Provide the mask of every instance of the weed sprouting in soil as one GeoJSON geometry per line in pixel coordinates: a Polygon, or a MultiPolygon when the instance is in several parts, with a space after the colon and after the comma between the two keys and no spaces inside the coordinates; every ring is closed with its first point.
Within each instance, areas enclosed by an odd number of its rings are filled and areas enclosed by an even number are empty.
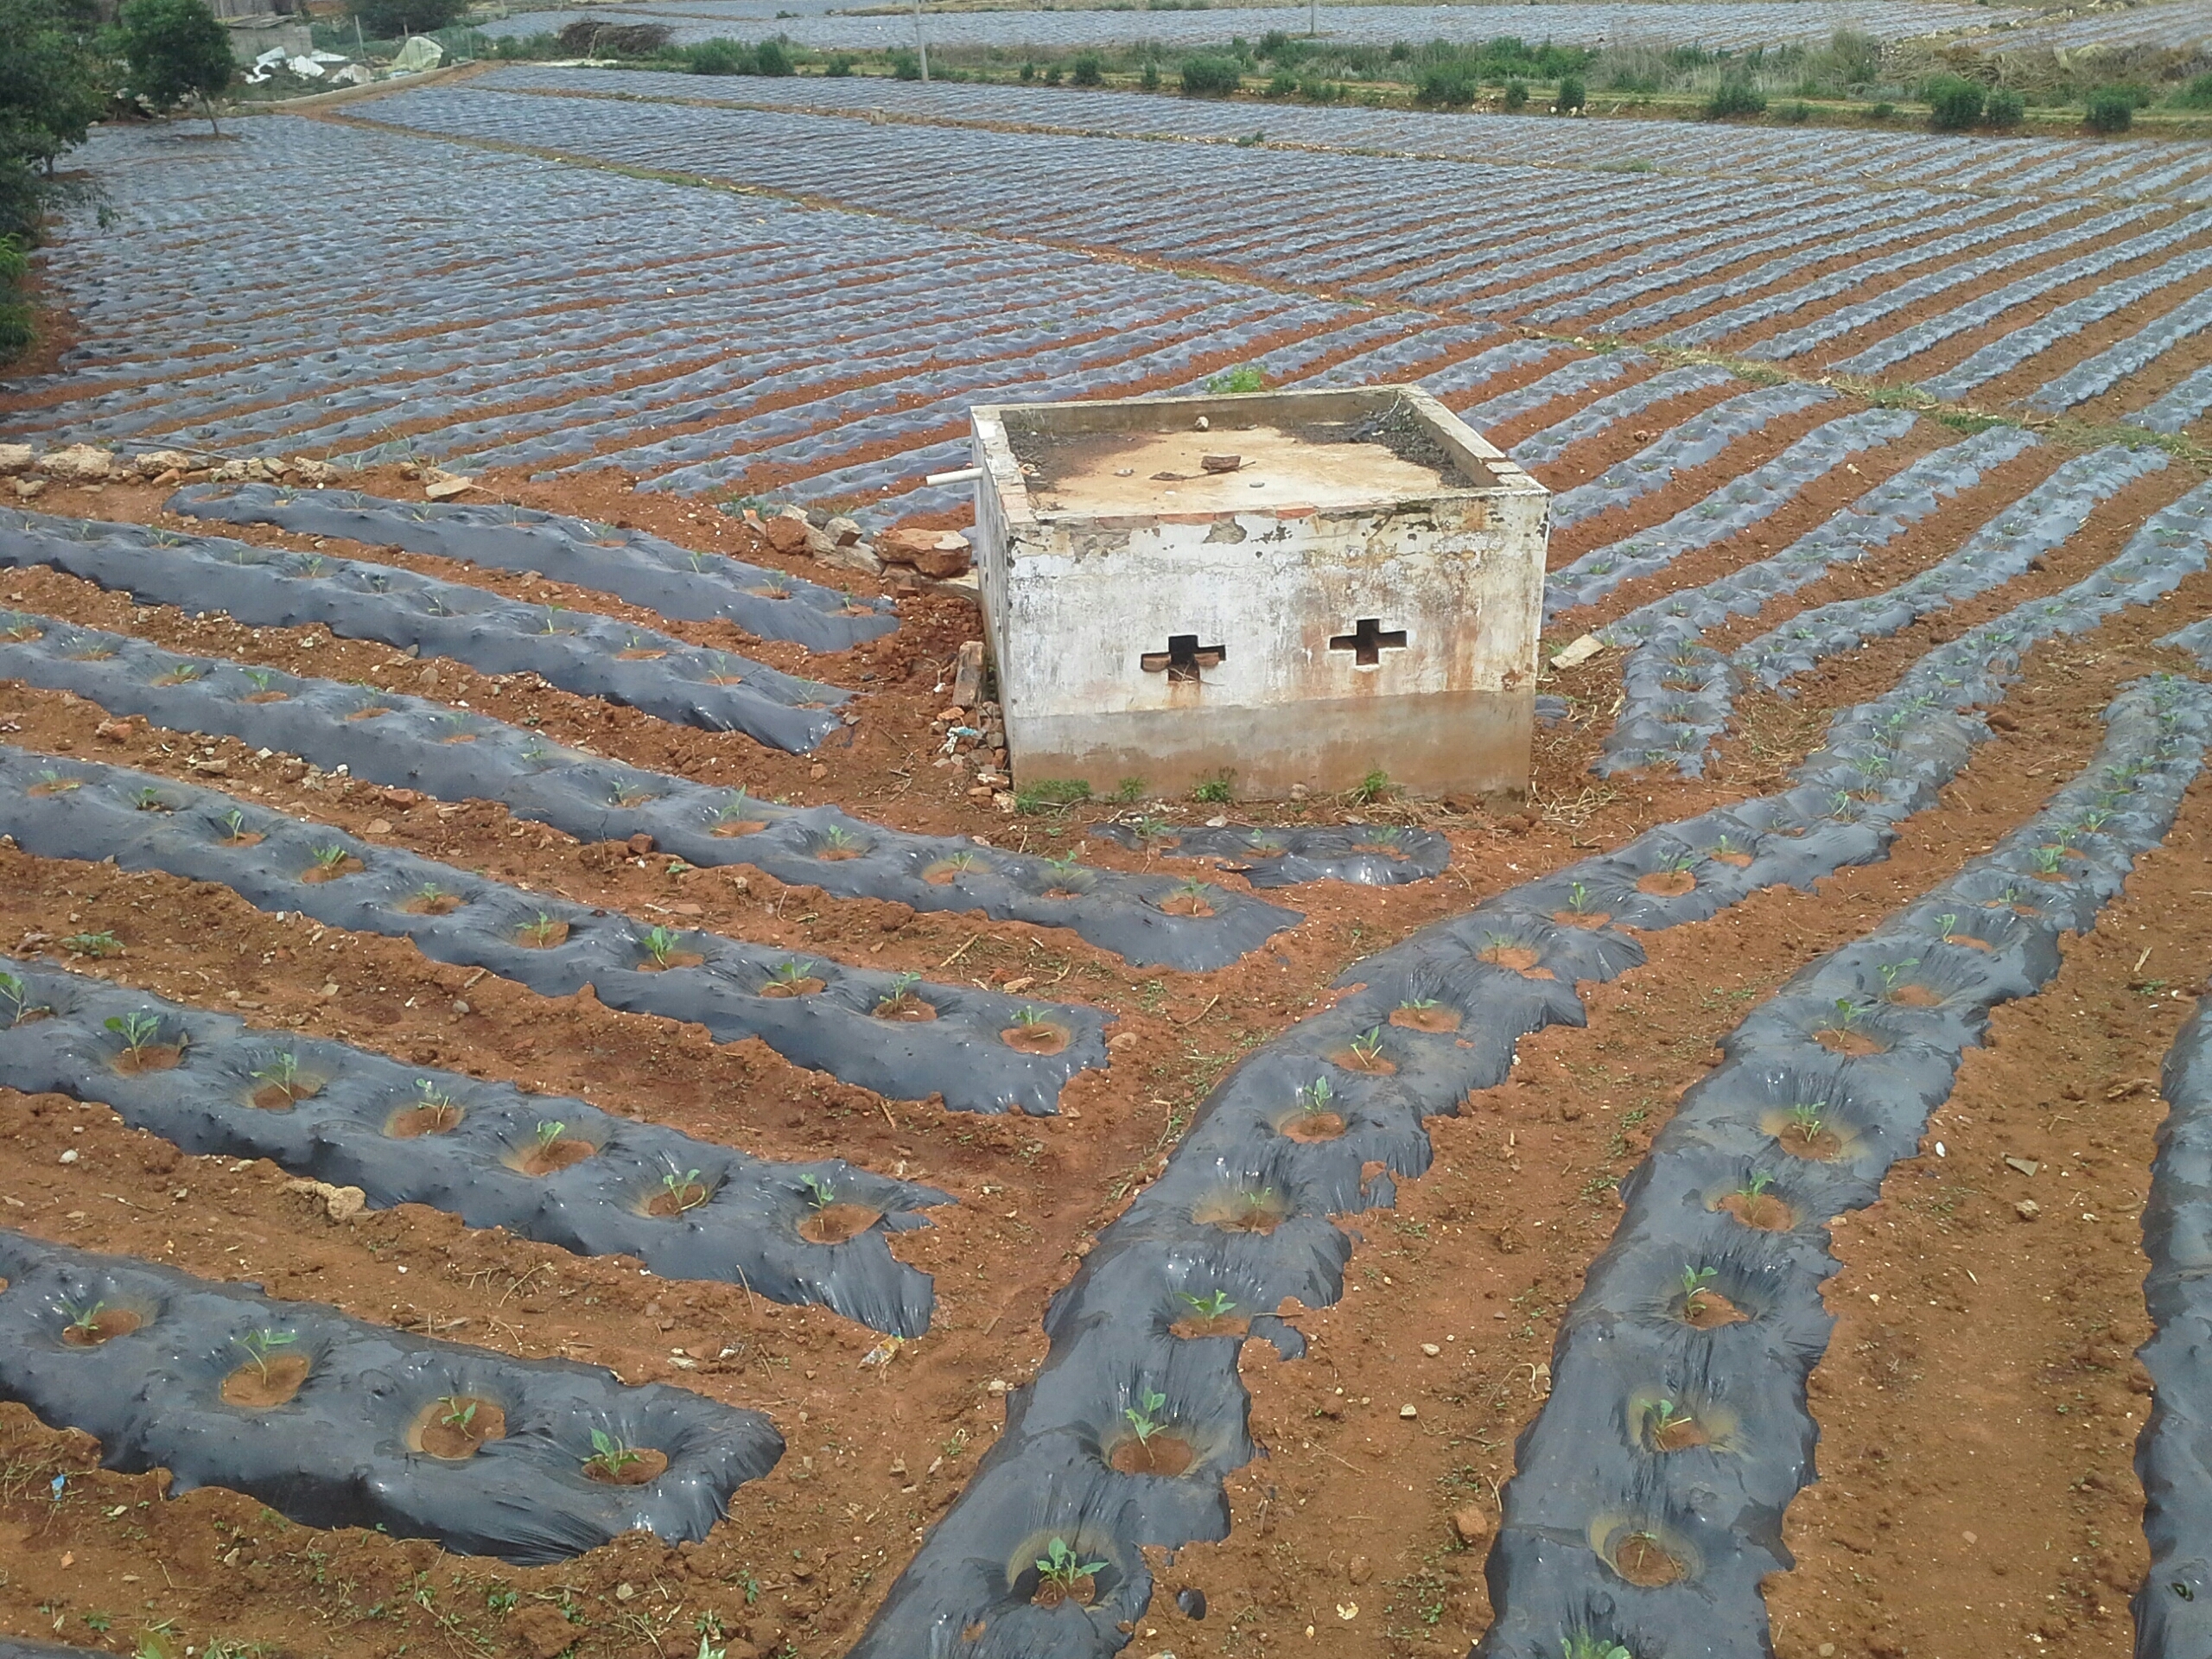
{"type": "Polygon", "coordinates": [[[121,956],[124,950],[122,944],[111,931],[81,932],[68,936],[61,941],[66,950],[74,954],[95,959],[103,959],[121,956]]]}
{"type": "Polygon", "coordinates": [[[1202,804],[1213,804],[1228,803],[1233,798],[1234,772],[1224,770],[1200,782],[1192,791],[1192,800],[1202,804]]]}
{"type": "Polygon", "coordinates": [[[1370,771],[1348,792],[1351,799],[1358,804],[1368,805],[1385,800],[1398,791],[1385,771],[1376,768],[1370,771]]]}

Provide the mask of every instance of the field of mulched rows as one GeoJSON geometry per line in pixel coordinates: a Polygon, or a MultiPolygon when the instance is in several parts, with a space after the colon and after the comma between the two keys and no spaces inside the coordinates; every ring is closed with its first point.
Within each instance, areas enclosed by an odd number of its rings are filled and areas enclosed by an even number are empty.
{"type": "Polygon", "coordinates": [[[185,1656],[976,1656],[1484,1654],[1497,1659],[2197,1654],[2212,1634],[2202,1339],[2212,817],[2212,149],[2182,143],[1952,139],[1213,105],[1039,89],[766,81],[514,67],[200,138],[181,126],[102,132],[81,156],[111,204],[41,256],[66,340],[0,390],[0,438],[182,454],[168,474],[0,486],[0,1632],[86,1649],[185,1656]],[[1421,383],[1554,490],[1545,648],[1599,646],[1546,671],[1528,803],[1345,798],[1007,809],[987,705],[949,707],[975,613],[957,593],[775,550],[741,509],[798,502],[881,530],[967,523],[961,493],[921,479],[960,457],[971,402],[1181,391],[1248,364],[1274,385],[1421,383]],[[423,499],[432,460],[478,480],[455,504],[423,499]],[[286,461],[274,482],[211,480],[210,463],[286,461]]]}

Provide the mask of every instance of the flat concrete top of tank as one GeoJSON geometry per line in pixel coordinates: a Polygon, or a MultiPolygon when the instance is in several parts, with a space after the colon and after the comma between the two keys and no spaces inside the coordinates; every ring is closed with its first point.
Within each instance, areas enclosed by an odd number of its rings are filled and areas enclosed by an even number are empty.
{"type": "Polygon", "coordinates": [[[1157,512],[1263,512],[1281,505],[1324,509],[1436,495],[1440,491],[1471,487],[1440,446],[1395,445],[1371,436],[1353,437],[1351,425],[1287,428],[1271,425],[1172,432],[1108,431],[1066,434],[1009,433],[1012,447],[1025,467],[1026,486],[1034,512],[1105,517],[1157,512]],[[1209,456],[1220,467],[1233,456],[1234,470],[1208,470],[1209,456]]]}

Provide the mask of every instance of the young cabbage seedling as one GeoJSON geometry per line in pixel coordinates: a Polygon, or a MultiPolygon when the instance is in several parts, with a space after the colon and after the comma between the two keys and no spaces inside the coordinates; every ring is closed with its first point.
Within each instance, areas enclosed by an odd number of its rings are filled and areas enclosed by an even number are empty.
{"type": "Polygon", "coordinates": [[[920,982],[920,974],[911,971],[904,971],[896,976],[886,993],[879,1001],[876,1007],[878,1012],[895,1008],[911,995],[914,986],[920,982]]]}
{"type": "Polygon", "coordinates": [[[1816,1140],[1825,1127],[1823,1114],[1824,1102],[1795,1103],[1789,1110],[1789,1127],[1801,1139],[1808,1143],[1816,1140]]]}
{"type": "Polygon", "coordinates": [[[169,804],[156,788],[149,785],[140,788],[133,798],[133,803],[137,810],[166,812],[172,810],[169,804]]]}
{"type": "Polygon", "coordinates": [[[1319,1113],[1330,1110],[1333,1095],[1332,1088],[1325,1078],[1317,1078],[1298,1090],[1298,1099],[1300,1109],[1305,1113],[1319,1113]]]}
{"type": "Polygon", "coordinates": [[[828,1180],[811,1173],[804,1173],[799,1178],[801,1184],[807,1189],[810,1205],[817,1211],[827,1209],[836,1200],[833,1185],[828,1180]]]}
{"type": "Polygon", "coordinates": [[[1676,1427],[1691,1421],[1691,1414],[1682,1410],[1671,1399],[1659,1399],[1649,1403],[1646,1408],[1647,1434],[1655,1440],[1676,1427]]]}
{"type": "Polygon", "coordinates": [[[3,1017],[5,1027],[11,1027],[19,1022],[25,1009],[27,989],[25,982],[20,976],[0,970],[0,1017],[3,1017]]]}
{"type": "Polygon", "coordinates": [[[299,1077],[299,1067],[296,1054],[287,1051],[273,1054],[264,1066],[250,1073],[254,1079],[271,1084],[288,1092],[291,1091],[299,1077]]]}
{"type": "Polygon", "coordinates": [[[435,1130],[450,1129],[460,1122],[462,1112],[449,1093],[429,1078],[418,1078],[416,1083],[418,1095],[417,1109],[425,1113],[435,1130]]]}
{"type": "Polygon", "coordinates": [[[61,1311],[69,1316],[67,1328],[81,1336],[89,1338],[96,1333],[100,1319],[107,1307],[104,1300],[96,1300],[88,1306],[80,1308],[73,1304],[64,1302],[61,1311]]]}
{"type": "Polygon", "coordinates": [[[1363,1065],[1371,1065],[1379,1056],[1382,1046],[1382,1029],[1378,1025],[1351,1040],[1350,1047],[1363,1065]]]}
{"type": "Polygon", "coordinates": [[[618,1477],[627,1465],[642,1461],[643,1454],[603,1431],[594,1428],[590,1434],[594,1454],[584,1463],[587,1471],[596,1469],[610,1478],[618,1477]]]}
{"type": "Polygon", "coordinates": [[[696,1168],[679,1173],[672,1166],[663,1177],[664,1189],[677,1212],[680,1214],[703,1205],[710,1195],[700,1178],[701,1172],[696,1168]]]}
{"type": "Polygon", "coordinates": [[[662,926],[655,926],[647,930],[640,938],[640,944],[656,964],[665,967],[682,943],[682,935],[676,931],[662,926]]]}
{"type": "Polygon", "coordinates": [[[1144,1391],[1139,1395],[1139,1406],[1125,1408],[1124,1414],[1141,1444],[1148,1444],[1150,1439],[1166,1426],[1157,1415],[1166,1402],[1166,1395],[1157,1391],[1144,1391]]]}
{"type": "Polygon", "coordinates": [[[564,1121],[539,1121],[536,1126],[534,1134],[537,1150],[541,1156],[549,1155],[556,1144],[561,1140],[566,1127],[564,1121]]]}
{"type": "Polygon", "coordinates": [[[1637,1659],[1629,1647],[1601,1637],[1581,1634],[1570,1637],[1561,1637],[1562,1659],[1637,1659]]]}
{"type": "Polygon", "coordinates": [[[118,1033],[123,1038],[126,1052],[135,1059],[160,1034],[161,1020],[158,1015],[145,1011],[110,1017],[104,1021],[105,1028],[118,1033]]]}
{"type": "Polygon", "coordinates": [[[1105,1569],[1109,1563],[1103,1560],[1084,1561],[1063,1538],[1056,1536],[1049,1541],[1047,1556],[1036,1558],[1035,1564],[1046,1584],[1055,1586],[1065,1593],[1071,1593],[1079,1582],[1105,1569]]]}
{"type": "Polygon", "coordinates": [[[454,895],[448,895],[433,881],[425,881],[413,894],[414,901],[426,909],[434,909],[442,900],[454,895]]]}
{"type": "Polygon", "coordinates": [[[1204,1298],[1186,1293],[1181,1294],[1180,1300],[1189,1306],[1196,1317],[1206,1319],[1217,1319],[1232,1313],[1238,1305],[1218,1288],[1204,1298]]]}
{"type": "Polygon", "coordinates": [[[856,837],[839,826],[832,826],[823,832],[823,839],[825,849],[830,850],[846,851],[857,849],[859,844],[856,837]]]}
{"type": "Polygon", "coordinates": [[[2057,846],[2047,846],[2036,849],[2031,855],[2032,867],[2037,874],[2047,875],[2059,873],[2065,849],[2057,846]]]}
{"type": "Polygon", "coordinates": [[[1835,1011],[1834,1028],[1846,1032],[1851,1032],[1866,1010],[1847,995],[1834,1000],[1834,1007],[1835,1011]]]}
{"type": "Polygon", "coordinates": [[[1685,1312],[1694,1316],[1702,1312],[1704,1307],[1703,1296],[1717,1274],[1717,1270],[1710,1267],[1699,1268],[1685,1267],[1682,1275],[1685,1312]]]}
{"type": "Polygon", "coordinates": [[[223,822],[227,832],[226,840],[236,842],[244,836],[245,815],[241,810],[234,809],[224,817],[223,822]]]}
{"type": "Polygon", "coordinates": [[[326,872],[336,873],[351,855],[348,849],[342,845],[334,843],[314,849],[312,855],[315,867],[326,872]]]}
{"type": "Polygon", "coordinates": [[[773,978],[776,982],[795,988],[813,976],[811,963],[795,958],[787,961],[776,969],[773,978]]]}
{"type": "Polygon", "coordinates": [[[1880,964],[1878,969],[1885,992],[1895,988],[1901,976],[1906,972],[1917,965],[1917,958],[1909,958],[1902,961],[1880,964]]]}
{"type": "Polygon", "coordinates": [[[521,930],[522,936],[535,944],[543,946],[550,941],[564,925],[541,910],[534,920],[521,930]]]}
{"type": "Polygon", "coordinates": [[[1026,1005],[1014,1015],[1016,1025],[1025,1031],[1031,1030],[1048,1023],[1047,1014],[1034,1007],[1026,1005]]]}
{"type": "Polygon", "coordinates": [[[1767,1173],[1760,1172],[1752,1174],[1735,1190],[1735,1195],[1748,1204],[1757,1201],[1773,1183],[1773,1177],[1767,1173]]]}
{"type": "Polygon", "coordinates": [[[272,689],[275,677],[274,671],[265,669],[251,668],[246,671],[246,676],[257,692],[265,692],[272,689]]]}
{"type": "Polygon", "coordinates": [[[1576,914],[1587,914],[1592,907],[1590,893],[1586,884],[1579,880],[1571,884],[1568,893],[1568,910],[1576,914]]]}
{"type": "Polygon", "coordinates": [[[269,1361],[274,1349],[295,1344],[298,1339],[296,1332],[281,1332],[264,1328],[234,1341],[244,1349],[264,1383],[269,1381],[269,1361]]]}
{"type": "Polygon", "coordinates": [[[475,1401],[465,1401],[461,1395],[441,1396],[435,1403],[441,1408],[438,1420],[441,1424],[465,1433],[469,1433],[479,1408],[475,1401]]]}
{"type": "Polygon", "coordinates": [[[1955,932],[1958,918],[1956,912],[1948,912],[1936,918],[1936,932],[1939,939],[1947,938],[1955,932]]]}

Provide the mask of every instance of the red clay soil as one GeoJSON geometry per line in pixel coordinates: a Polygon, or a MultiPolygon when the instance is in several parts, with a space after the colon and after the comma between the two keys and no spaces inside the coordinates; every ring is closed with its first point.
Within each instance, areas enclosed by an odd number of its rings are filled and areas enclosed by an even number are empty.
{"type": "MultiPolygon", "coordinates": [[[[188,1157],[97,1107],[0,1092],[6,1224],[507,1352],[578,1357],[770,1413],[790,1449],[705,1542],[672,1548],[636,1534],[561,1567],[519,1570],[372,1533],[299,1528],[219,1490],[160,1502],[161,1478],[102,1474],[91,1443],[0,1407],[0,1629],[127,1651],[158,1621],[175,1646],[260,1643],[268,1655],[691,1656],[704,1628],[736,1658],[841,1654],[1003,1422],[1003,1392],[1035,1371],[1045,1304],[1162,1158],[1212,1084],[1258,1042],[1332,999],[1342,969],[1428,922],[1644,829],[1770,786],[1839,705],[1886,688],[1912,658],[1988,612],[1969,605],[1807,677],[1794,703],[1756,697],[1706,780],[1587,774],[1619,681],[1616,654],[1546,680],[1598,718],[1541,734],[1529,809],[1388,804],[1380,817],[1440,827],[1454,847],[1445,876],[1392,889],[1319,885],[1278,894],[1307,918],[1242,963],[1211,976],[1134,969],[1064,931],[833,897],[741,868],[690,871],[615,843],[586,847],[489,804],[443,804],[136,721],[98,737],[101,711],[70,696],[0,683],[5,741],[187,779],[512,881],[650,920],[1114,1013],[1112,1071],[1077,1078],[1057,1119],[985,1118],[875,1096],[689,1027],[427,962],[408,943],[276,919],[215,886],[0,849],[0,945],[35,956],[75,933],[114,931],[124,954],[73,966],[192,1003],[658,1121],[774,1159],[837,1157],[943,1186],[960,1199],[893,1248],[937,1279],[932,1330],[902,1345],[821,1311],[776,1307],[736,1286],[650,1279],[626,1258],[582,1259],[411,1205],[338,1222],[270,1164],[188,1157]]],[[[1737,1020],[1792,974],[1992,844],[2088,758],[2116,686],[2178,659],[2150,641],[2212,606],[2212,578],[2194,578],[2171,605],[2036,652],[1995,737],[1884,861],[1647,939],[1649,963],[1587,995],[1590,1022],[1527,1039],[1512,1080],[1433,1124],[1435,1165],[1388,1211],[1344,1218],[1358,1240],[1339,1306],[1290,1313],[1313,1350],[1293,1364],[1254,1342],[1239,1357],[1265,1459],[1232,1476],[1230,1540],[1153,1557],[1160,1586],[1131,1652],[1248,1656],[1291,1647],[1337,1656],[1460,1655],[1488,1621],[1480,1568],[1516,1435],[1542,1403],[1555,1321],[1619,1213],[1613,1191],[1737,1020]],[[1184,1586],[1207,1593],[1203,1624],[1174,1611],[1184,1586]]],[[[2037,1002],[2000,1014],[1936,1128],[1948,1150],[1898,1166],[1881,1205],[1840,1229],[1836,1343],[1815,1379],[1825,1480],[1789,1511],[1800,1569],[1770,1584],[1784,1659],[1968,1651],[1996,1628],[2067,1656],[2126,1651],[2125,1588],[2143,1561],[2130,1451],[2142,1409],[2128,1353],[2144,1335],[2134,1224],[2160,1103],[2146,1084],[2212,954],[2212,913],[2196,901],[2212,791],[2197,787],[2175,833],[2037,1002]]],[[[861,651],[813,659],[710,624],[670,626],[858,690],[853,741],[808,759],[310,630],[247,630],[29,570],[0,578],[4,602],[208,653],[435,696],[640,764],[880,819],[1236,887],[1202,862],[1085,841],[1091,811],[1008,817],[931,760],[940,674],[976,621],[959,601],[904,598],[899,632],[861,651]]],[[[699,505],[583,478],[496,490],[805,573],[699,505]]],[[[2190,482],[2179,466],[2120,500],[2024,584],[2044,592],[2075,578],[2190,482]]],[[[599,594],[332,542],[328,546],[587,610],[652,620],[599,594]]],[[[42,508],[154,519],[159,492],[50,490],[42,508]]],[[[1232,813],[1261,823],[1375,818],[1377,809],[1331,800],[1232,813]]],[[[1200,1206],[1214,1225],[1265,1229],[1267,1205],[1226,1191],[1200,1206]]],[[[410,496],[418,488],[387,469],[363,487],[410,496]]],[[[1939,552],[1908,537],[1893,573],[1939,552]]]]}

